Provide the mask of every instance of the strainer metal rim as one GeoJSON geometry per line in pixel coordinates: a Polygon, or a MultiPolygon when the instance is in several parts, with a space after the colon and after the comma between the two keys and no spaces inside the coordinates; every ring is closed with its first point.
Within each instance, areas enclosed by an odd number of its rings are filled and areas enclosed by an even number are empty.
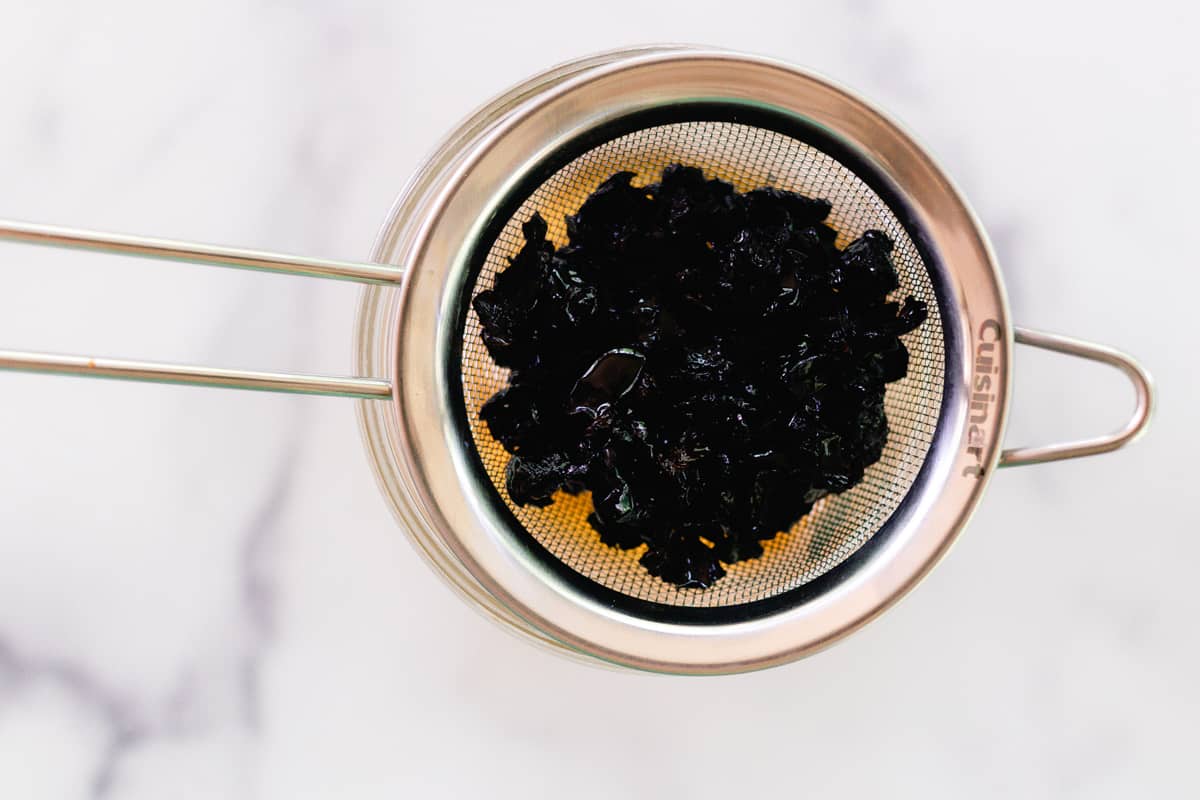
{"type": "Polygon", "coordinates": [[[406,270],[392,333],[398,348],[393,392],[399,424],[389,442],[407,465],[418,513],[479,585],[532,627],[593,656],[644,669],[678,672],[729,672],[766,666],[813,652],[867,622],[909,590],[944,553],[973,510],[996,462],[1008,406],[1009,385],[1007,363],[1013,340],[1003,290],[986,237],[965,202],[923,148],[893,122],[853,94],[812,73],[767,59],[717,51],[644,52],[597,66],[527,98],[470,146],[432,189],[420,225],[400,259],[406,270]],[[446,416],[451,392],[445,369],[456,335],[457,305],[473,242],[488,218],[521,178],[555,148],[610,119],[641,109],[701,98],[763,105],[818,125],[873,164],[918,215],[926,246],[947,269],[944,323],[962,347],[948,355],[946,396],[938,436],[921,481],[893,522],[890,536],[835,585],[801,605],[755,620],[707,625],[664,623],[620,613],[575,590],[525,554],[473,485],[459,430],[446,416]],[[986,425],[969,427],[967,416],[971,355],[980,336],[998,337],[1003,363],[986,425]]]}

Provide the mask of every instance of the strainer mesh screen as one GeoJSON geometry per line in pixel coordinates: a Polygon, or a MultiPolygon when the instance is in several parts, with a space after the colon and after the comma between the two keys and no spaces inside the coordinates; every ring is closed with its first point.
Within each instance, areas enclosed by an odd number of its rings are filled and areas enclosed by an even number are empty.
{"type": "Polygon", "coordinates": [[[592,503],[587,493],[572,497],[560,491],[552,505],[542,509],[511,505],[503,483],[508,454],[477,417],[481,405],[506,383],[507,371],[494,365],[480,339],[480,324],[473,310],[468,312],[462,342],[462,379],[468,423],[483,466],[500,495],[529,534],[571,569],[610,589],[641,600],[676,606],[711,607],[737,605],[765,599],[799,586],[827,572],[860,548],[894,512],[916,477],[933,438],[943,394],[944,350],[942,323],[926,266],[900,221],[876,193],[844,165],[823,152],[796,139],[765,128],[729,122],[699,121],[646,127],[586,151],[539,186],[506,223],[488,253],[471,294],[486,289],[524,243],[519,226],[537,210],[548,223],[550,237],[558,246],[566,243],[565,216],[573,213],[600,182],[621,169],[637,172],[636,185],[656,181],[664,167],[675,162],[702,168],[707,176],[729,180],[740,192],[767,185],[826,199],[834,206],[828,222],[840,232],[839,248],[872,227],[886,232],[897,245],[893,254],[901,284],[894,297],[913,295],[929,304],[928,321],[904,339],[911,353],[908,377],[888,386],[885,402],[890,434],[880,462],[869,468],[862,483],[845,493],[825,498],[791,530],[765,543],[765,553],[758,559],[728,565],[728,574],[706,590],[680,589],[648,574],[638,561],[646,546],[624,551],[603,545],[585,520],[592,503]]]}

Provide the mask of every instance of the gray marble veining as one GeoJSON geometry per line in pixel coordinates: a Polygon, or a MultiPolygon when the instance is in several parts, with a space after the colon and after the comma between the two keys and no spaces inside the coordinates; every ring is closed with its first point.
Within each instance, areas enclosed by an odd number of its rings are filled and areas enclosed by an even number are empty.
{"type": "MultiPolygon", "coordinates": [[[[1142,356],[1160,382],[1162,402],[1154,431],[1135,448],[1111,456],[1002,474],[955,552],[908,601],[855,637],[814,659],[757,675],[680,681],[580,667],[525,646],[462,605],[414,555],[376,492],[350,404],[337,401],[0,374],[0,797],[604,797],[736,792],[738,796],[1065,797],[1191,796],[1200,786],[1191,768],[1200,702],[1193,566],[1200,558],[1189,466],[1198,438],[1189,416],[1200,391],[1187,351],[1200,279],[1188,241],[1199,169],[1200,77],[1190,38],[1200,21],[1192,4],[1151,1],[1132,14],[1066,4],[825,3],[608,3],[602,15],[556,4],[243,3],[95,5],[6,2],[0,37],[0,215],[348,259],[364,257],[397,190],[443,132],[483,99],[530,72],[579,54],[639,41],[701,41],[761,52],[808,65],[856,87],[904,120],[945,163],[992,232],[1019,322],[1114,343],[1142,356]]],[[[255,367],[345,373],[358,290],[345,285],[6,247],[0,257],[0,345],[255,367]]],[[[1020,360],[1010,440],[1043,441],[1114,425],[1128,401],[1116,376],[1034,355],[1020,360]]]]}

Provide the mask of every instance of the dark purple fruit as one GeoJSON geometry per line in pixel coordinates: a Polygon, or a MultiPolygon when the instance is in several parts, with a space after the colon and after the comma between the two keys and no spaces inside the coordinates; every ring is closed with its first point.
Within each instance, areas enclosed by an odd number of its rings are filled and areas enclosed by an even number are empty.
{"type": "Polygon", "coordinates": [[[547,506],[558,491],[591,493],[593,511],[588,520],[604,544],[625,549],[646,547],[639,561],[650,573],[680,587],[707,588],[725,574],[724,565],[763,555],[762,543],[790,527],[823,496],[852,488],[882,453],[889,433],[883,401],[886,385],[907,375],[909,354],[899,337],[917,328],[928,316],[927,304],[910,296],[900,303],[887,300],[899,284],[889,236],[871,229],[839,251],[836,231],[824,222],[832,209],[827,201],[769,187],[741,194],[725,181],[707,179],[700,169],[676,164],[665,168],[659,182],[636,187],[633,173],[615,173],[567,221],[569,244],[556,249],[537,213],[522,226],[526,244],[489,288],[473,297],[484,343],[496,364],[511,369],[508,385],[487,401],[479,412],[492,434],[512,455],[505,478],[509,497],[517,505],[547,506]]]}

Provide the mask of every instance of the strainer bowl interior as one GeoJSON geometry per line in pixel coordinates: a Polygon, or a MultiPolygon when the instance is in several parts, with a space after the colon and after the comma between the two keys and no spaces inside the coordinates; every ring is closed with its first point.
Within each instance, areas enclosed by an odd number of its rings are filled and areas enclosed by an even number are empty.
{"type": "Polygon", "coordinates": [[[842,563],[872,537],[893,514],[916,479],[931,444],[942,407],[946,355],[938,300],[928,266],[903,218],[853,168],[811,142],[816,134],[773,116],[706,104],[672,109],[673,123],[637,116],[609,126],[600,142],[594,134],[574,149],[560,152],[534,174],[546,177],[539,183],[516,191],[482,240],[470,295],[487,288],[522,245],[521,224],[537,212],[548,222],[550,238],[558,245],[566,244],[565,220],[602,181],[619,170],[636,172],[635,185],[654,182],[669,163],[701,167],[707,176],[729,181],[741,192],[768,185],[826,199],[834,206],[828,223],[839,231],[839,248],[871,228],[883,231],[895,242],[894,259],[901,282],[892,299],[916,296],[930,307],[929,319],[904,340],[910,352],[909,375],[888,387],[885,400],[890,435],[881,460],[868,469],[862,483],[846,492],[825,498],[791,529],[767,542],[762,557],[728,565],[728,574],[708,589],[680,589],[649,574],[638,562],[646,546],[624,551],[604,545],[585,519],[591,509],[591,496],[560,493],[548,508],[513,506],[503,485],[508,455],[479,418],[479,408],[507,380],[507,370],[495,366],[481,341],[479,321],[473,309],[465,313],[460,352],[462,404],[457,413],[468,428],[478,467],[486,474],[486,486],[512,519],[515,536],[529,537],[532,548],[576,575],[583,582],[638,602],[629,606],[656,615],[655,606],[710,609],[758,603],[797,589],[842,563]]]}

